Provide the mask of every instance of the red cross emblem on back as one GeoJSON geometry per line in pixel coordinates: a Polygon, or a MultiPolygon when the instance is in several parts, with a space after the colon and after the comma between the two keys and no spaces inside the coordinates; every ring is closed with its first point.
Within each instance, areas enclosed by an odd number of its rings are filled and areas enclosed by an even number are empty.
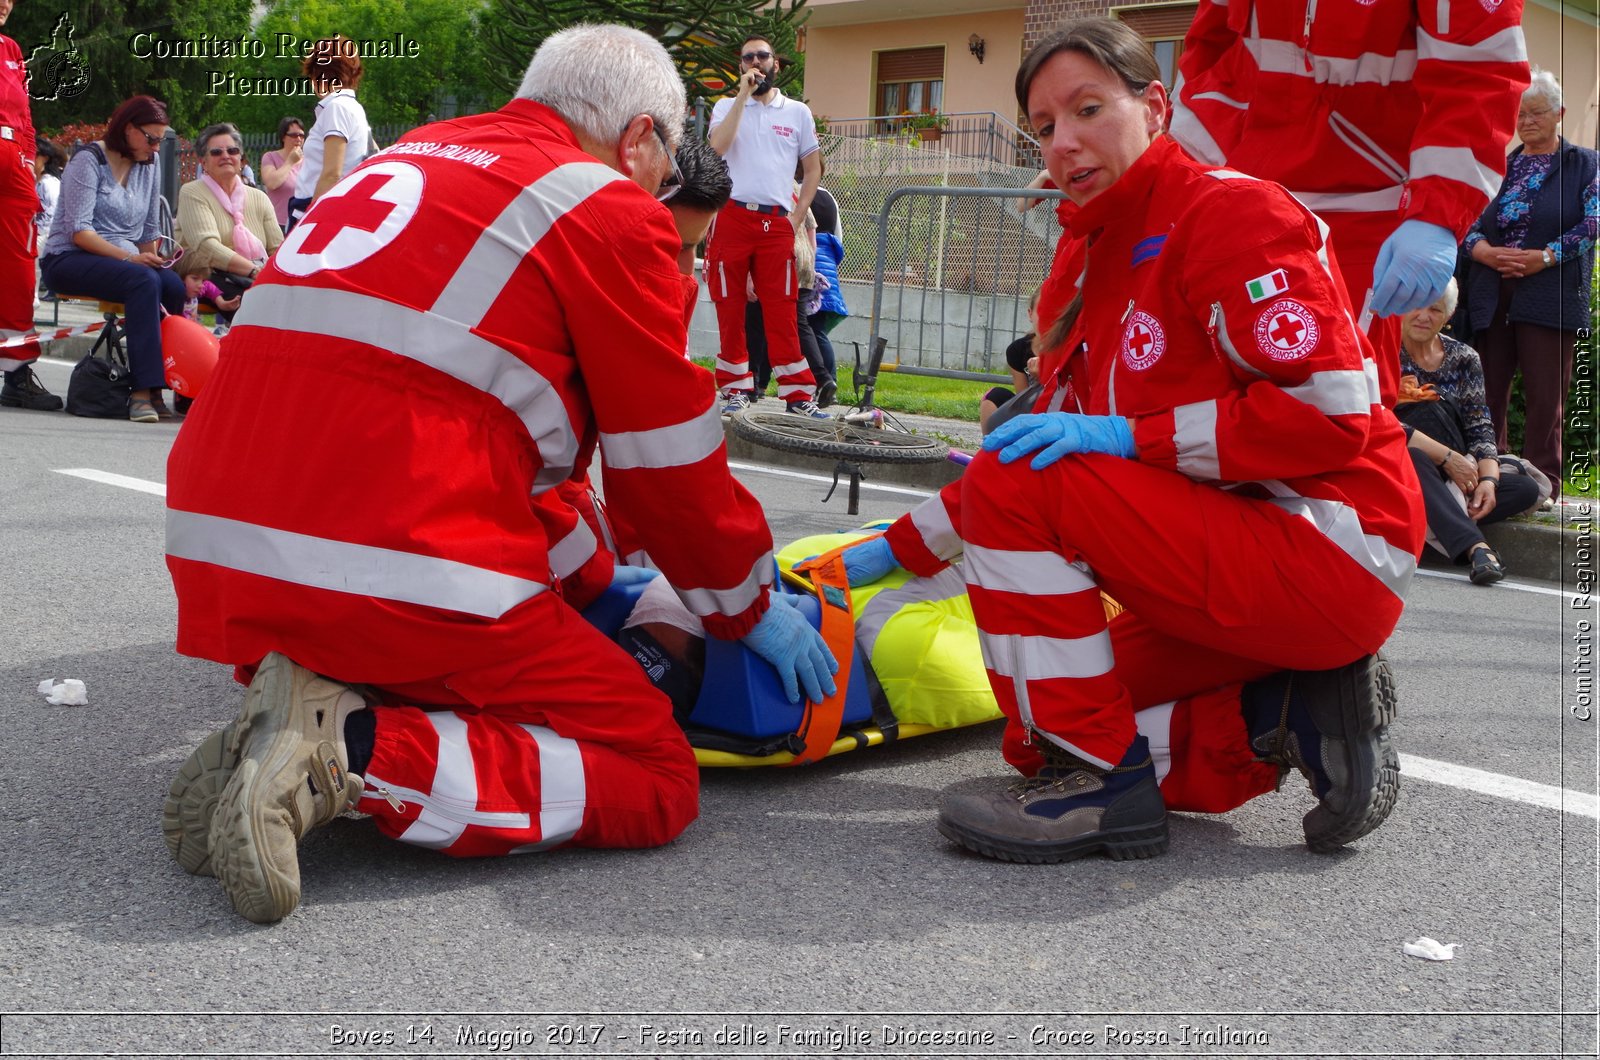
{"type": "Polygon", "coordinates": [[[1254,333],[1258,347],[1265,356],[1277,361],[1298,360],[1308,356],[1316,347],[1320,338],[1320,326],[1314,314],[1307,306],[1293,299],[1279,299],[1266,308],[1255,322],[1254,333]]]}
{"type": "Polygon", "coordinates": [[[349,227],[367,232],[376,232],[382,223],[396,208],[397,204],[373,198],[374,194],[394,178],[388,174],[366,174],[351,190],[337,199],[337,205],[314,214],[301,223],[310,226],[310,234],[297,249],[302,254],[318,254],[326,250],[340,232],[349,227]]]}
{"type": "Polygon", "coordinates": [[[273,258],[278,269],[291,275],[304,277],[320,271],[346,269],[364,261],[393,243],[412,221],[420,207],[425,183],[423,171],[410,161],[382,160],[369,162],[351,173],[326,193],[291,232],[273,258]]]}

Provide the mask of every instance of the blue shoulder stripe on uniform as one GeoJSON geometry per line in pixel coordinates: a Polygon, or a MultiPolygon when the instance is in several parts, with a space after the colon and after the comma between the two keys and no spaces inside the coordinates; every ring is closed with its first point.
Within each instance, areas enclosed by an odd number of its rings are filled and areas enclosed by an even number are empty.
{"type": "Polygon", "coordinates": [[[1158,256],[1167,238],[1167,233],[1147,238],[1134,245],[1132,252],[1131,266],[1135,267],[1158,256]]]}

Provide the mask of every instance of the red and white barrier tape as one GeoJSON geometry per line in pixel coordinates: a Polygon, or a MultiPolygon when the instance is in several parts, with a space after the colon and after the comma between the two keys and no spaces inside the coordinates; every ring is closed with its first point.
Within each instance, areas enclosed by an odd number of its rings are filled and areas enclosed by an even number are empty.
{"type": "Polygon", "coordinates": [[[76,327],[64,328],[54,331],[17,336],[0,342],[0,350],[53,341],[79,335],[91,334],[105,327],[105,320],[76,327]]]}

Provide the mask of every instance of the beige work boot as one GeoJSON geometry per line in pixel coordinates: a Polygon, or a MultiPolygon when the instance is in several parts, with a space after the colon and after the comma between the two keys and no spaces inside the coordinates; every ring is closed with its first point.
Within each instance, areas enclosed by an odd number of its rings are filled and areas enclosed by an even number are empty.
{"type": "Polygon", "coordinates": [[[350,774],[342,730],[349,714],[367,705],[352,689],[316,674],[275,652],[264,659],[247,692],[244,714],[251,721],[241,740],[238,761],[212,813],[209,840],[210,864],[237,911],[252,922],[269,923],[281,919],[296,907],[301,896],[297,844],[312,828],[325,824],[358,800],[363,789],[362,778],[350,774]]]}

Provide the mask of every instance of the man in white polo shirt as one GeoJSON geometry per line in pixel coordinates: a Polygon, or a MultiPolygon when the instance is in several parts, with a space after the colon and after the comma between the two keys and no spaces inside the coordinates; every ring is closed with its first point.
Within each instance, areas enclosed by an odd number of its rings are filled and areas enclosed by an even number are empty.
{"type": "Polygon", "coordinates": [[[744,330],[747,277],[752,277],[755,294],[762,306],[770,362],[779,382],[779,394],[793,414],[826,419],[814,400],[816,383],[801,351],[797,329],[795,237],[802,226],[821,174],[821,159],[811,111],[803,102],[786,97],[773,83],[780,64],[768,40],[750,36],[741,47],[741,73],[737,96],[720,100],[714,107],[707,140],[726,159],[733,183],[733,197],[718,215],[708,249],[706,276],[718,317],[722,349],[716,365],[716,383],[726,396],[725,415],[748,407],[754,388],[744,330]],[[803,178],[797,199],[792,189],[797,162],[803,178]]]}

